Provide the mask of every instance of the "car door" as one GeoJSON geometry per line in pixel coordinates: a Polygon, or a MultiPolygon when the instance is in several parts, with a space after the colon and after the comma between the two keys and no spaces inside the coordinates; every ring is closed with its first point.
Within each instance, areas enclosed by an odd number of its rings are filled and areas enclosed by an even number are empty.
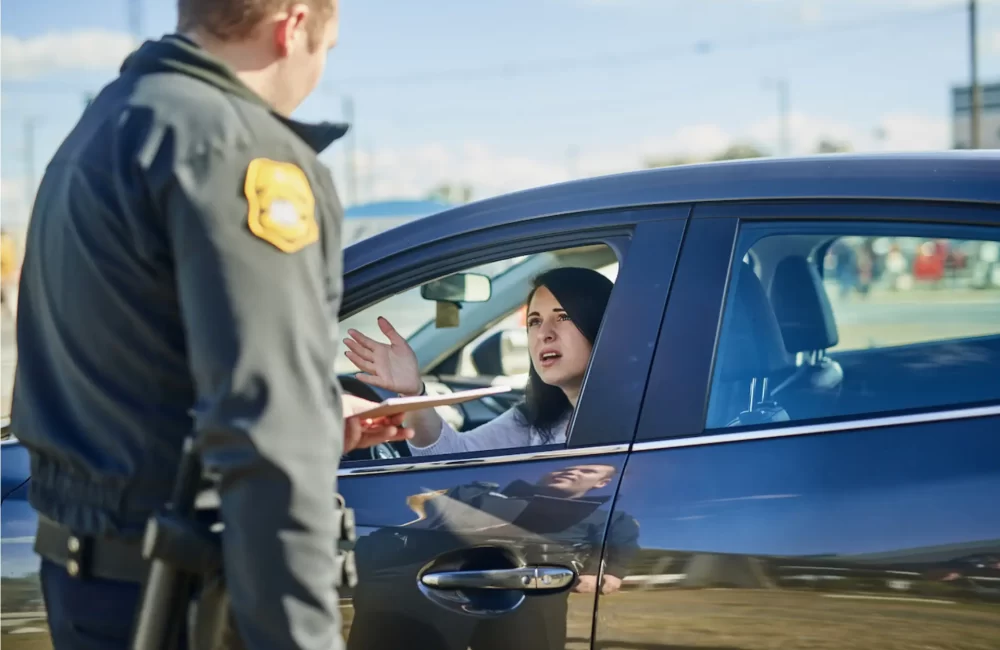
{"type": "Polygon", "coordinates": [[[804,202],[695,207],[678,264],[634,445],[616,503],[607,545],[611,550],[617,520],[627,515],[642,526],[641,549],[619,569],[624,579],[620,593],[600,596],[594,648],[842,649],[863,648],[986,650],[1000,639],[1000,384],[1000,286],[982,288],[975,271],[977,250],[992,251],[1000,239],[1000,209],[994,205],[964,205],[924,202],[804,202]],[[922,280],[919,262],[908,250],[949,256],[951,272],[922,280]]]}
{"type": "Polygon", "coordinates": [[[350,315],[395,292],[407,290],[433,278],[494,260],[600,243],[615,249],[620,266],[566,445],[496,450],[430,458],[414,457],[344,462],[339,475],[339,490],[356,514],[359,585],[341,592],[345,634],[350,649],[402,648],[590,648],[595,594],[582,587],[601,572],[603,538],[629,444],[634,434],[643,392],[688,211],[683,207],[583,214],[531,220],[463,234],[441,241],[407,243],[405,249],[387,254],[380,263],[346,275],[345,315],[350,315]]]}

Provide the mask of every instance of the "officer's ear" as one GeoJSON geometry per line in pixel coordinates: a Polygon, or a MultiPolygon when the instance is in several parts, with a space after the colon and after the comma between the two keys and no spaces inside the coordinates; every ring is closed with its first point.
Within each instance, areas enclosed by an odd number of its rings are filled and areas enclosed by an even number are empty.
{"type": "Polygon", "coordinates": [[[311,12],[308,5],[301,3],[296,3],[289,6],[286,11],[276,14],[274,24],[274,42],[279,56],[286,57],[299,48],[308,48],[309,40],[307,27],[311,12]]]}

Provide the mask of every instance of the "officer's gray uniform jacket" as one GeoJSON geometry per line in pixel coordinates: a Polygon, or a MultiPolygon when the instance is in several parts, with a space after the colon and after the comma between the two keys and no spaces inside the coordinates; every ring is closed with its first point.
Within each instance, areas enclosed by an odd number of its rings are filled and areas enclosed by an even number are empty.
{"type": "Polygon", "coordinates": [[[337,648],[339,636],[335,540],[339,531],[335,490],[343,439],[340,393],[335,381],[336,321],[342,291],[341,208],[329,174],[316,155],[347,130],[343,125],[306,125],[279,117],[224,66],[184,38],[168,37],[142,45],[122,66],[121,76],[100,93],[55,155],[40,185],[27,239],[18,318],[18,363],[11,423],[33,458],[30,502],[40,513],[84,535],[140,536],[147,517],[169,497],[185,435],[196,432],[206,470],[219,481],[226,575],[237,625],[248,648],[337,648]]]}

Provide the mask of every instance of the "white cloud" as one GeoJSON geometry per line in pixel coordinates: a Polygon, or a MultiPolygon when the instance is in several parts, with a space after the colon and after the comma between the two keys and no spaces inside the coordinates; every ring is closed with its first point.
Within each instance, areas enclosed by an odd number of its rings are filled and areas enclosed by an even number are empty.
{"type": "MultiPolygon", "coordinates": [[[[777,118],[768,118],[738,130],[728,130],[716,124],[707,123],[685,126],[665,135],[627,144],[614,149],[583,151],[572,160],[562,153],[546,158],[502,152],[480,142],[468,141],[452,146],[437,143],[411,148],[393,148],[358,153],[358,192],[360,201],[422,197],[439,184],[471,185],[477,198],[563,181],[571,178],[571,168],[577,176],[601,175],[641,168],[647,158],[705,158],[738,143],[753,143],[769,151],[774,150],[778,135],[777,118]]],[[[949,149],[950,129],[948,120],[903,113],[886,114],[869,129],[861,128],[833,119],[792,112],[789,120],[793,155],[812,154],[823,139],[849,143],[854,151],[903,151],[949,149]]],[[[337,164],[337,181],[343,191],[343,174],[337,164]]]]}
{"type": "Polygon", "coordinates": [[[1000,54],[1000,29],[999,27],[986,36],[986,42],[989,52],[995,54],[1000,54]]]}
{"type": "Polygon", "coordinates": [[[440,183],[473,185],[477,196],[485,196],[565,180],[568,176],[565,166],[529,157],[497,152],[478,142],[468,141],[455,146],[429,144],[412,148],[388,148],[370,152],[357,152],[357,190],[362,199],[413,197],[423,196],[440,183]]]}
{"type": "Polygon", "coordinates": [[[117,31],[100,29],[84,29],[86,30],[56,31],[29,38],[6,35],[0,36],[0,57],[4,79],[28,79],[59,71],[101,71],[117,69],[125,58],[136,46],[131,35],[117,31]]]}
{"type": "Polygon", "coordinates": [[[873,134],[869,143],[871,149],[889,151],[907,151],[938,150],[950,148],[950,138],[951,126],[947,119],[900,113],[885,115],[878,126],[882,137],[877,137],[873,134]]]}
{"type": "MultiPolygon", "coordinates": [[[[865,135],[853,127],[831,119],[792,112],[788,119],[788,128],[792,155],[800,155],[813,152],[821,140],[825,138],[837,141],[849,141],[857,148],[859,141],[864,139],[865,135]]],[[[747,131],[750,138],[769,150],[776,150],[779,134],[779,117],[771,117],[752,125],[747,131]]]]}

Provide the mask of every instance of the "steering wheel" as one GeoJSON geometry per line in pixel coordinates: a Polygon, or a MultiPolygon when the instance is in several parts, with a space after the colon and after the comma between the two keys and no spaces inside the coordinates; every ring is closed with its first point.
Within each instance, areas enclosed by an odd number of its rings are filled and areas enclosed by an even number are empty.
{"type": "MultiPolygon", "coordinates": [[[[410,451],[405,441],[389,443],[381,443],[368,448],[355,449],[342,456],[342,461],[360,461],[392,459],[411,456],[410,451]]],[[[350,374],[338,375],[338,379],[344,391],[355,396],[378,403],[388,398],[396,396],[395,393],[366,384],[350,374]]]]}

